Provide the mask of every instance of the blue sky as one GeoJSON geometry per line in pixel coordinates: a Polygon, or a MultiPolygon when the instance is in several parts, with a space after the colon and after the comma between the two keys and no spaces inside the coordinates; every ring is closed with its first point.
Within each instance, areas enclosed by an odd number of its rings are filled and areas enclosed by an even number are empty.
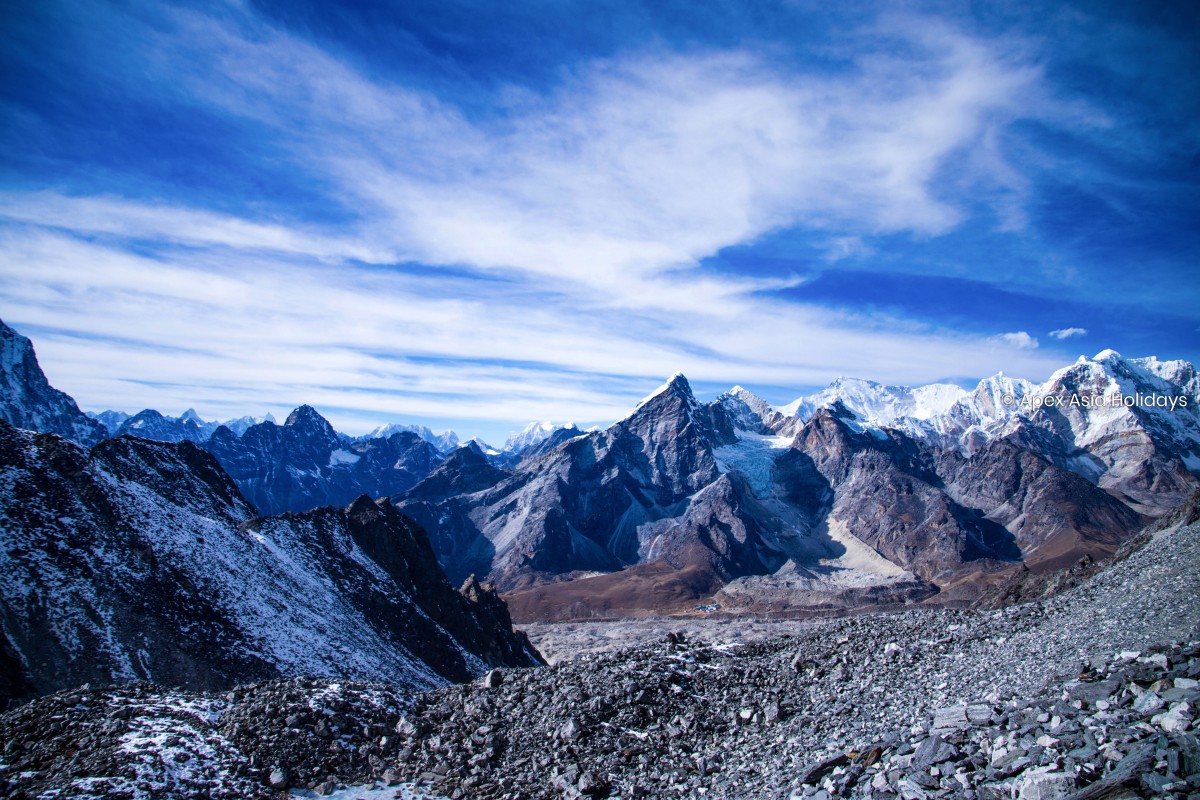
{"type": "Polygon", "coordinates": [[[51,380],[89,408],[199,410],[207,418],[276,412],[308,401],[350,433],[397,420],[500,439],[532,418],[607,424],[677,369],[705,396],[738,382],[780,405],[843,374],[895,383],[972,382],[999,370],[1037,380],[1079,356],[1111,347],[1125,354],[1200,359],[1200,7],[1185,3],[968,3],[396,2],[6,3],[0,36],[0,317],[33,339],[51,380]]]}

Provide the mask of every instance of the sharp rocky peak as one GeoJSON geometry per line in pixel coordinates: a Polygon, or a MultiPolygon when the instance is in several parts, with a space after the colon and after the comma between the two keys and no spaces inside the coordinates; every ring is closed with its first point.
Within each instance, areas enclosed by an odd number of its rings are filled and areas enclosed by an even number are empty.
{"type": "Polygon", "coordinates": [[[676,372],[661,386],[638,403],[634,410],[626,419],[631,420],[645,410],[658,408],[662,403],[678,400],[683,402],[686,409],[698,405],[687,379],[681,372],[676,372]]]}
{"type": "Polygon", "coordinates": [[[21,428],[56,433],[83,445],[91,445],[103,439],[108,433],[104,425],[86,416],[77,406],[74,399],[50,385],[38,362],[32,342],[0,320],[0,419],[21,428]]]}
{"type": "Polygon", "coordinates": [[[310,405],[304,404],[293,410],[286,420],[284,425],[291,426],[305,422],[319,420],[326,423],[326,420],[310,405]]]}

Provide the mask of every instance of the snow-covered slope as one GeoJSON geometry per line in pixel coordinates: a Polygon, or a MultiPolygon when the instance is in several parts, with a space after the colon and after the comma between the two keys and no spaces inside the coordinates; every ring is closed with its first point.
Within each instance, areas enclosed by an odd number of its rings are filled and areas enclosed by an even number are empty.
{"type": "MultiPolygon", "coordinates": [[[[1000,438],[1009,439],[1104,488],[1117,492],[1141,511],[1154,514],[1175,506],[1200,484],[1200,379],[1194,366],[1186,361],[1161,361],[1154,357],[1126,359],[1109,349],[1091,358],[1081,357],[1040,384],[1002,374],[983,379],[970,394],[952,385],[936,384],[912,389],[841,377],[826,389],[785,406],[781,411],[802,420],[818,410],[840,404],[855,415],[853,423],[869,429],[893,429],[919,440],[972,455],[1000,438]]],[[[772,430],[786,432],[777,423],[772,430]]]]}
{"type": "Polygon", "coordinates": [[[389,505],[361,498],[346,509],[325,508],[306,514],[258,518],[214,458],[190,443],[170,444],[124,437],[105,441],[89,452],[54,435],[30,433],[0,422],[0,616],[4,637],[17,654],[22,674],[3,682],[43,693],[86,683],[147,680],[196,688],[222,688],[242,681],[303,674],[349,677],[423,688],[472,677],[491,664],[532,665],[534,656],[497,614],[497,600],[474,589],[474,601],[456,593],[438,567],[424,531],[389,505]]]}
{"type": "Polygon", "coordinates": [[[1118,493],[1143,509],[1162,512],[1185,500],[1200,484],[1200,399],[1197,395],[1198,378],[1194,365],[1181,361],[1161,362],[1154,358],[1127,359],[1108,349],[1091,358],[1081,357],[1076,363],[1055,372],[1045,383],[1032,389],[999,433],[1088,478],[1102,487],[1118,493]]]}

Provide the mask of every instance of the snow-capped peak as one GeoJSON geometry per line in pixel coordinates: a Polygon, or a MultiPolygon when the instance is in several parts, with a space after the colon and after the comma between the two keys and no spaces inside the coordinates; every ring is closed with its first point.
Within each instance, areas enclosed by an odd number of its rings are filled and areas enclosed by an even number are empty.
{"type": "Polygon", "coordinates": [[[654,399],[670,391],[682,394],[691,399],[692,395],[689,383],[683,373],[677,371],[663,384],[656,389],[637,403],[634,410],[639,409],[654,399]]]}
{"type": "Polygon", "coordinates": [[[437,435],[427,426],[416,424],[410,424],[390,423],[376,427],[367,434],[357,438],[361,441],[380,438],[389,438],[396,433],[407,432],[415,433],[425,441],[433,445],[441,452],[447,453],[459,446],[459,440],[457,435],[452,429],[437,435]]]}
{"type": "Polygon", "coordinates": [[[179,418],[182,422],[190,421],[202,426],[205,422],[194,408],[188,408],[179,418]]]}
{"type": "Polygon", "coordinates": [[[769,417],[777,413],[772,405],[751,391],[740,386],[735,386],[730,391],[726,392],[728,396],[735,397],[747,405],[764,423],[770,418],[769,417]]]}
{"type": "Polygon", "coordinates": [[[474,437],[465,444],[460,446],[467,446],[472,447],[484,455],[489,456],[498,456],[503,454],[498,450],[487,443],[479,437],[474,437]]]}
{"type": "Polygon", "coordinates": [[[535,421],[529,423],[521,432],[511,435],[504,444],[503,450],[510,453],[519,454],[525,450],[538,444],[550,437],[554,432],[562,428],[570,428],[575,426],[571,422],[564,425],[558,425],[549,421],[535,421]]]}
{"type": "Polygon", "coordinates": [[[969,393],[955,384],[933,384],[912,388],[905,386],[889,386],[874,381],[841,376],[824,389],[812,395],[801,397],[780,409],[783,413],[807,420],[818,408],[827,408],[839,401],[859,419],[869,424],[886,426],[893,425],[906,418],[922,421],[946,412],[969,393]]]}
{"type": "Polygon", "coordinates": [[[739,385],[735,385],[728,393],[728,394],[741,400],[755,411],[761,415],[773,413],[775,409],[759,396],[739,385]]]}

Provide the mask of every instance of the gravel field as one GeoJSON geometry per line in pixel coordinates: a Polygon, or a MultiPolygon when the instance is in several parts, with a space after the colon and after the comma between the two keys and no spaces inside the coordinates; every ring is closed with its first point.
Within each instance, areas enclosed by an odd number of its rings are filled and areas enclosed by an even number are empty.
{"type": "MultiPolygon", "coordinates": [[[[1048,600],[997,611],[929,610],[793,623],[659,620],[645,630],[637,623],[602,623],[532,631],[560,662],[552,667],[491,673],[482,681],[409,698],[375,687],[299,679],[249,687],[218,697],[172,695],[171,717],[198,732],[191,759],[211,752],[211,760],[174,793],[168,771],[140,768],[156,776],[156,796],[204,796],[244,790],[246,781],[296,787],[329,791],[354,782],[415,783],[450,798],[667,797],[778,798],[814,796],[1034,798],[1081,796],[1191,796],[1200,790],[1194,715],[1200,632],[1200,524],[1156,535],[1148,545],[1080,587],[1048,600]],[[567,659],[572,646],[588,651],[567,659]]],[[[59,797],[125,769],[120,749],[101,745],[129,736],[130,721],[112,716],[125,689],[73,697],[95,725],[73,724],[61,697],[45,698],[0,717],[0,738],[7,742],[0,777],[12,797],[59,797]],[[91,753],[104,751],[107,761],[91,762],[91,753]]],[[[154,709],[152,689],[141,705],[154,709]]],[[[141,748],[143,763],[157,751],[141,748]]]]}

